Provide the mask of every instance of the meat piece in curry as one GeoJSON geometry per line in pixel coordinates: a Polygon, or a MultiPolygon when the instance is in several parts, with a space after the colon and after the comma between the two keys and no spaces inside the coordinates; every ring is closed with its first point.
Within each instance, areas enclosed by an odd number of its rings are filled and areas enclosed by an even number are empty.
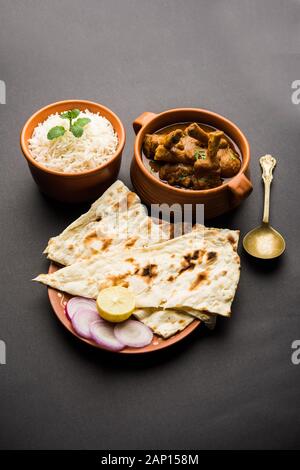
{"type": "Polygon", "coordinates": [[[241,166],[241,162],[238,155],[237,154],[233,149],[228,146],[227,148],[222,149],[222,148],[218,150],[218,156],[220,164],[221,172],[222,176],[225,178],[230,178],[236,175],[239,171],[241,166]]]}
{"type": "Polygon", "coordinates": [[[238,155],[227,138],[222,131],[217,130],[207,131],[196,123],[193,123],[176,128],[173,125],[172,130],[166,130],[156,134],[146,134],[143,144],[143,149],[145,156],[158,166],[158,177],[172,185],[196,190],[203,189],[210,189],[221,185],[223,181],[222,178],[232,177],[240,171],[241,162],[238,155]]]}
{"type": "Polygon", "coordinates": [[[159,171],[159,175],[160,179],[166,181],[171,185],[182,186],[180,187],[195,189],[199,190],[204,189],[208,189],[216,187],[222,185],[222,180],[219,174],[207,174],[200,177],[195,175],[194,170],[194,166],[180,163],[178,164],[165,164],[160,167],[159,171]]]}

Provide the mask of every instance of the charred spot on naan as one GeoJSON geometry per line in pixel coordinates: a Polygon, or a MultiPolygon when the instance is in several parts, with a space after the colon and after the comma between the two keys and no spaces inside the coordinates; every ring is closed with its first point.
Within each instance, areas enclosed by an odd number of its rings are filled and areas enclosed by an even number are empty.
{"type": "Polygon", "coordinates": [[[179,275],[188,270],[190,270],[194,269],[197,263],[201,263],[203,255],[203,251],[201,250],[196,250],[192,252],[185,255],[181,261],[181,268],[179,271],[178,275],[179,275]]]}
{"type": "Polygon", "coordinates": [[[102,245],[102,250],[105,251],[108,249],[112,242],[112,239],[111,238],[107,238],[105,239],[101,239],[102,245]]]}
{"type": "Polygon", "coordinates": [[[137,237],[132,237],[130,238],[129,238],[125,244],[126,249],[127,248],[129,248],[133,247],[138,239],[137,237]]]}
{"type": "Polygon", "coordinates": [[[99,286],[100,290],[104,289],[105,288],[115,286],[119,286],[128,288],[129,286],[129,282],[126,280],[127,276],[131,274],[130,272],[128,272],[121,274],[117,275],[113,275],[113,274],[107,276],[107,280],[99,286]]]}
{"type": "Polygon", "coordinates": [[[236,252],[237,248],[237,242],[235,238],[234,238],[232,234],[229,234],[227,238],[229,242],[233,247],[233,248],[236,252]]]}
{"type": "Polygon", "coordinates": [[[207,255],[207,264],[211,264],[215,262],[217,259],[217,253],[212,251],[213,252],[208,252],[207,255]]]}
{"type": "Polygon", "coordinates": [[[138,201],[138,199],[137,195],[133,192],[128,192],[127,197],[127,205],[129,209],[136,201],[138,201]]]}
{"type": "Polygon", "coordinates": [[[204,251],[199,249],[198,249],[189,254],[185,256],[191,260],[201,262],[203,257],[204,251]]]}
{"type": "Polygon", "coordinates": [[[184,258],[181,262],[181,269],[179,270],[178,275],[180,275],[184,272],[188,270],[190,270],[194,269],[195,265],[195,264],[193,261],[192,263],[187,260],[184,258]]]}
{"type": "Polygon", "coordinates": [[[206,283],[206,284],[210,283],[209,279],[208,278],[208,273],[204,271],[197,274],[196,278],[194,279],[189,288],[189,290],[193,290],[199,287],[200,284],[206,283]]]}
{"type": "Polygon", "coordinates": [[[147,237],[149,237],[150,238],[152,233],[152,229],[153,223],[151,218],[149,217],[148,216],[146,223],[146,231],[147,237]]]}
{"type": "Polygon", "coordinates": [[[124,210],[128,209],[133,206],[133,205],[139,201],[138,196],[133,192],[128,192],[125,196],[121,198],[116,202],[115,202],[112,207],[116,213],[118,210],[124,210]]]}
{"type": "Polygon", "coordinates": [[[91,244],[94,241],[98,239],[97,233],[95,229],[94,231],[90,232],[89,234],[85,236],[84,240],[84,244],[87,245],[91,244]]]}
{"type": "Polygon", "coordinates": [[[147,282],[151,280],[153,278],[157,276],[157,270],[158,268],[156,264],[152,264],[150,263],[144,267],[142,267],[139,269],[137,274],[144,278],[147,282]]]}
{"type": "Polygon", "coordinates": [[[85,246],[90,248],[96,253],[100,251],[106,251],[112,243],[112,239],[111,238],[107,238],[99,237],[98,236],[96,231],[93,231],[85,237],[84,242],[85,246]],[[101,242],[101,248],[90,246],[95,242],[101,242]]]}

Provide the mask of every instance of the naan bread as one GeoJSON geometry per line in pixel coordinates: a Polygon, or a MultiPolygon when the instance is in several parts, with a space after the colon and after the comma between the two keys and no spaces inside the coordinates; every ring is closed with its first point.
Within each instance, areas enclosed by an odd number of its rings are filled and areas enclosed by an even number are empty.
{"type": "MultiPolygon", "coordinates": [[[[191,323],[195,320],[195,312],[190,308],[190,314],[188,314],[184,311],[173,309],[162,309],[146,308],[142,309],[140,308],[135,310],[133,314],[137,319],[145,324],[152,329],[154,333],[166,339],[183,330],[191,323]]],[[[196,316],[204,322],[209,329],[214,329],[216,322],[216,315],[208,315],[200,312],[196,312],[196,316]]]]}
{"type": "Polygon", "coordinates": [[[239,280],[240,268],[240,261],[236,249],[240,232],[226,229],[207,229],[198,225],[195,231],[165,242],[142,248],[129,250],[112,256],[104,255],[95,255],[89,259],[81,261],[53,273],[40,275],[35,280],[74,295],[81,295],[95,299],[101,289],[114,285],[122,285],[129,288],[135,295],[137,308],[156,308],[185,310],[192,309],[194,315],[205,313],[229,316],[231,312],[231,306],[239,280]]]}
{"type": "Polygon", "coordinates": [[[121,181],[116,181],[98,200],[93,203],[89,211],[81,216],[70,225],[58,236],[51,238],[44,252],[48,258],[63,265],[70,265],[84,259],[88,259],[96,254],[108,254],[125,251],[134,247],[139,247],[170,239],[170,225],[166,223],[158,224],[148,217],[146,209],[141,203],[140,199],[135,193],[130,191],[121,181]]]}
{"type": "Polygon", "coordinates": [[[166,310],[160,309],[136,309],[134,312],[134,316],[150,328],[151,328],[154,333],[166,339],[172,336],[176,333],[186,328],[194,319],[193,317],[183,312],[177,311],[173,309],[166,310]]]}
{"type": "MultiPolygon", "coordinates": [[[[51,238],[44,252],[49,259],[64,265],[70,265],[80,260],[87,259],[97,254],[111,254],[129,250],[132,246],[139,247],[170,239],[172,228],[168,223],[163,222],[159,225],[147,216],[147,212],[136,194],[132,192],[120,181],[116,181],[91,207],[89,211],[81,216],[65,229],[59,236],[51,238]]],[[[155,331],[162,336],[168,337],[183,329],[193,320],[192,316],[183,312],[178,313],[174,310],[154,312],[153,308],[149,314],[149,309],[143,309],[145,323],[150,323],[155,331]],[[159,325],[162,320],[163,324],[159,325]]],[[[213,328],[215,323],[215,317],[203,314],[201,318],[209,328],[213,328]]]]}

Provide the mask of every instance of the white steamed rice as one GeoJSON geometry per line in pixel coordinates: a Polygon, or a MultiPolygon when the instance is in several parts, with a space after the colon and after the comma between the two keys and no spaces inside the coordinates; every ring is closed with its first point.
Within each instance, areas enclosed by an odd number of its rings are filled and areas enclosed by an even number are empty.
{"type": "Polygon", "coordinates": [[[39,124],[34,130],[31,139],[29,139],[29,148],[34,159],[41,164],[56,171],[70,173],[77,173],[98,167],[109,160],[116,151],[118,144],[118,138],[111,123],[103,116],[93,113],[86,109],[84,112],[80,112],[79,118],[88,117],[91,121],[84,128],[83,134],[80,138],[76,138],[69,130],[69,121],[66,119],[62,119],[58,113],[49,116],[44,122],[39,124]],[[67,130],[63,136],[52,140],[48,140],[47,135],[48,131],[54,126],[64,126],[67,130]]]}

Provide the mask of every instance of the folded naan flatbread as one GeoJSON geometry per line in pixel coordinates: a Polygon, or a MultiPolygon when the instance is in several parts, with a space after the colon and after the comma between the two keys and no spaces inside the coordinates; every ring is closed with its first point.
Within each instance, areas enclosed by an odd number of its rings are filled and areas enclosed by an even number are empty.
{"type": "Polygon", "coordinates": [[[207,229],[202,226],[198,226],[192,232],[168,241],[141,248],[132,249],[112,255],[96,254],[88,259],[73,264],[51,274],[41,274],[35,280],[74,295],[81,295],[95,299],[101,289],[114,285],[122,285],[129,288],[135,295],[137,308],[172,309],[190,311],[192,315],[197,317],[205,313],[229,316],[240,274],[240,261],[236,249],[240,232],[226,229],[207,229]]]}
{"type": "MultiPolygon", "coordinates": [[[[191,323],[195,320],[195,316],[192,315],[192,308],[189,315],[184,311],[173,309],[162,309],[146,308],[142,309],[140,308],[135,310],[133,315],[139,320],[151,328],[154,333],[166,339],[183,330],[191,323]]],[[[197,317],[202,320],[209,329],[213,329],[215,327],[216,319],[216,315],[208,315],[197,311],[197,317]]]]}
{"type": "Polygon", "coordinates": [[[151,328],[154,333],[166,339],[183,330],[191,323],[194,321],[194,317],[183,312],[172,309],[165,310],[161,309],[146,309],[136,309],[134,312],[134,316],[150,328],[151,328]]]}
{"type": "MultiPolygon", "coordinates": [[[[174,229],[170,224],[162,221],[159,225],[147,216],[147,212],[137,195],[129,190],[121,181],[116,181],[98,200],[93,203],[89,211],[81,216],[70,225],[58,236],[51,238],[44,252],[48,258],[63,265],[70,265],[81,260],[86,260],[96,255],[111,255],[129,250],[133,247],[139,247],[153,244],[163,240],[167,240],[173,235],[174,229]]],[[[146,309],[139,309],[136,313],[136,317],[149,326],[158,334],[166,338],[182,330],[193,321],[193,316],[182,311],[178,312],[173,309],[164,310],[146,309]]],[[[197,312],[198,317],[211,329],[215,326],[216,316],[197,312]]]]}
{"type": "Polygon", "coordinates": [[[171,224],[163,223],[159,224],[154,222],[147,214],[147,210],[142,204],[139,197],[128,189],[119,179],[96,201],[92,205],[89,211],[81,216],[70,225],[59,235],[50,239],[44,252],[49,259],[66,266],[98,254],[110,254],[163,241],[169,239],[171,234],[171,224]]]}

